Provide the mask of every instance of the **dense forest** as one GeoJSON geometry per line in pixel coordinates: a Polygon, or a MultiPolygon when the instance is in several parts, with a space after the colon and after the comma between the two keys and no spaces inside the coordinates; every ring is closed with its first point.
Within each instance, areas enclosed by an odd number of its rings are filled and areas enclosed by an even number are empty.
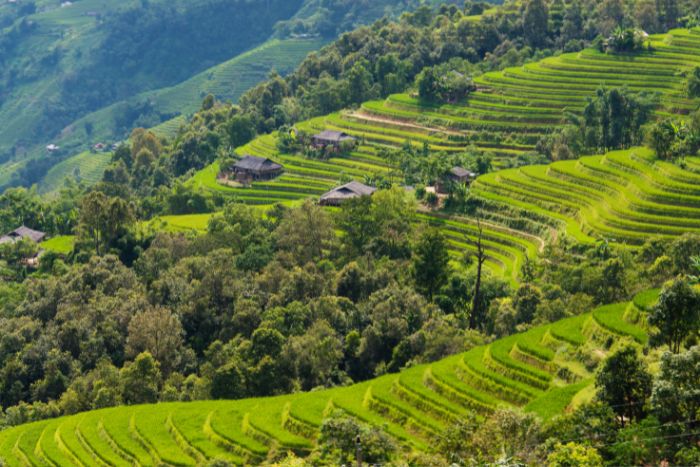
{"type": "MultiPolygon", "coordinates": [[[[325,421],[313,465],[356,460],[344,437],[361,431],[368,454],[401,465],[595,465],[695,464],[700,462],[697,382],[700,323],[700,235],[689,233],[673,239],[650,236],[636,248],[602,238],[592,245],[556,235],[520,267],[518,283],[484,272],[482,219],[476,215],[485,201],[464,191],[450,190],[443,214],[475,217],[480,233],[458,257],[450,256],[449,239],[442,227],[422,220],[427,185],[457,163],[481,175],[495,170],[491,154],[470,149],[450,155],[409,144],[380,153],[397,168],[395,176],[365,181],[380,189],[371,197],[359,197],[327,210],[311,200],[259,208],[186,183],[193,173],[217,161],[224,168],[235,159],[232,151],[264,133],[277,132],[282,153],[309,136],[293,129],[300,121],[406,91],[432,105],[453,104],[475,91],[473,76],[586,47],[627,52],[645,46],[635,42],[635,29],[651,32],[698,25],[698,1],[532,0],[507,4],[478,20],[473,19],[494,6],[480,1],[427,7],[348,32],[317,53],[311,54],[289,77],[274,75],[244,95],[237,106],[206,97],[199,112],[170,141],[140,127],[116,150],[101,181],[91,188],[69,179],[55,199],[41,198],[34,189],[12,188],[0,196],[0,227],[4,233],[23,225],[57,236],[76,235],[71,253],[45,252],[36,268],[27,262],[39,249],[30,241],[0,244],[0,425],[10,426],[100,408],[156,402],[246,398],[345,386],[449,356],[540,325],[579,315],[601,305],[628,301],[644,290],[660,289],[660,299],[647,313],[652,337],[641,353],[636,347],[616,348],[596,374],[592,400],[546,424],[524,413],[502,410],[483,419],[463,420],[441,435],[439,455],[415,460],[394,447],[386,434],[339,416],[325,421]],[[159,224],[159,216],[213,213],[200,235],[174,231],[159,224]],[[651,372],[645,363],[666,351],[651,372]],[[502,446],[512,447],[513,457],[503,458],[502,446]]],[[[121,78],[156,74],[165,84],[232,51],[230,17],[203,8],[195,13],[160,4],[150,10],[131,9],[104,21],[110,32],[95,53],[95,62],[64,81],[64,102],[76,100],[87,109],[119,95],[121,78]],[[209,55],[194,53],[213,33],[221,42],[209,55]],[[141,47],[168,41],[180,37],[173,47],[141,47]]],[[[658,158],[678,163],[700,150],[700,111],[690,112],[681,129],[674,118],[652,120],[658,96],[613,87],[601,88],[588,98],[581,115],[561,115],[568,125],[538,141],[537,149],[516,161],[522,166],[649,144],[658,158]]],[[[280,22],[279,33],[333,35],[356,24],[342,19],[353,11],[350,2],[316,2],[335,15],[280,22]]],[[[211,4],[211,9],[234,8],[241,25],[254,21],[264,30],[296,8],[291,2],[273,3],[265,14],[253,3],[211,4]]],[[[699,74],[687,78],[687,93],[694,96],[699,74]]],[[[70,113],[58,101],[53,110],[62,117],[70,113]]],[[[308,152],[307,161],[326,156],[308,152]]]]}

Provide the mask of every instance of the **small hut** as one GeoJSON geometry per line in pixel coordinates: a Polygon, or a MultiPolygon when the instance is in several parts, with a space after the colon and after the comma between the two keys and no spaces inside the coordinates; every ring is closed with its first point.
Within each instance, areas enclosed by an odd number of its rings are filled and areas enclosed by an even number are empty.
{"type": "Polygon", "coordinates": [[[270,159],[247,155],[235,163],[232,170],[235,176],[236,180],[270,180],[280,175],[283,170],[283,166],[274,162],[270,159]]]}
{"type": "Polygon", "coordinates": [[[356,138],[343,132],[327,130],[312,136],[312,144],[315,148],[320,149],[330,147],[334,148],[335,150],[339,150],[343,142],[350,141],[356,141],[356,138]]]}
{"type": "Polygon", "coordinates": [[[469,186],[472,181],[476,179],[477,174],[458,166],[451,168],[443,178],[439,180],[436,186],[436,191],[441,194],[448,193],[451,184],[457,184],[469,186]]]}
{"type": "Polygon", "coordinates": [[[30,229],[24,226],[21,226],[15,230],[1,237],[0,238],[0,244],[13,243],[17,242],[23,239],[29,239],[35,243],[41,243],[44,239],[46,237],[46,233],[30,229]]]}
{"type": "Polygon", "coordinates": [[[339,206],[346,200],[363,196],[371,196],[377,189],[355,181],[353,181],[336,188],[326,193],[320,197],[319,204],[323,206],[339,206]]]}

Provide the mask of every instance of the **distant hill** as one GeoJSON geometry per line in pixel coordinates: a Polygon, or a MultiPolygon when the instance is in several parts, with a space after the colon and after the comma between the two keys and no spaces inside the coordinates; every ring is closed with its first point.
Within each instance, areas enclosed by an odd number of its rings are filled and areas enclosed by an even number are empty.
{"type": "Polygon", "coordinates": [[[94,141],[122,139],[133,126],[155,126],[193,111],[205,93],[212,92],[222,99],[234,100],[251,85],[265,78],[270,70],[289,71],[310,51],[342,32],[385,15],[394,15],[423,3],[416,0],[388,0],[355,2],[303,0],[150,0],[80,0],[66,2],[24,1],[0,4],[0,122],[0,187],[12,183],[14,173],[25,167],[16,183],[31,184],[40,180],[49,168],[68,156],[82,152],[94,141]],[[62,149],[49,158],[44,148],[49,143],[58,144],[62,149]],[[273,37],[282,41],[266,43],[273,37]],[[27,160],[35,160],[27,169],[27,160]]]}

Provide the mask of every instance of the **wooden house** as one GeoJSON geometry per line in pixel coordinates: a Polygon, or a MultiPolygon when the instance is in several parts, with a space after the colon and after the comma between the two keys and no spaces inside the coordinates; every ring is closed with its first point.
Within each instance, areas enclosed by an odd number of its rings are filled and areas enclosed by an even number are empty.
{"type": "Polygon", "coordinates": [[[477,174],[458,166],[456,166],[451,169],[437,182],[436,187],[437,193],[444,194],[449,192],[452,185],[457,184],[469,186],[476,178],[477,174]]]}
{"type": "Polygon", "coordinates": [[[312,136],[312,145],[318,149],[331,147],[336,150],[340,149],[342,143],[349,141],[356,141],[356,138],[343,132],[327,130],[312,136]]]}
{"type": "Polygon", "coordinates": [[[0,238],[0,244],[13,243],[17,242],[23,239],[29,239],[35,243],[41,243],[46,237],[46,233],[38,231],[22,226],[15,230],[1,237],[0,238]]]}
{"type": "Polygon", "coordinates": [[[321,196],[320,199],[319,204],[323,206],[339,206],[346,200],[363,196],[371,196],[377,189],[355,181],[353,181],[344,185],[337,187],[321,196]]]}
{"type": "Polygon", "coordinates": [[[248,155],[246,155],[233,165],[232,171],[235,176],[236,180],[246,181],[259,180],[270,180],[280,175],[283,170],[283,166],[269,159],[248,155]]]}

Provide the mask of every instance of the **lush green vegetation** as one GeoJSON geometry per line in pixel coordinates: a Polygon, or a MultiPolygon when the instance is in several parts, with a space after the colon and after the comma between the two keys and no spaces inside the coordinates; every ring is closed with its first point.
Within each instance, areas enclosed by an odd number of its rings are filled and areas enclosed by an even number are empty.
{"type": "Polygon", "coordinates": [[[608,354],[644,331],[627,322],[629,335],[619,329],[613,332],[599,325],[599,320],[620,323],[625,304],[601,309],[550,325],[538,327],[429,365],[421,365],[354,386],[266,399],[248,399],[237,401],[177,403],[107,409],[9,429],[0,433],[0,451],[7,465],[47,461],[60,465],[73,465],[77,459],[89,464],[102,462],[126,465],[136,461],[144,465],[160,461],[193,466],[206,459],[221,458],[235,464],[260,461],[271,453],[271,445],[303,455],[314,449],[322,422],[335,409],[355,418],[381,427],[399,444],[410,450],[439,454],[432,438],[472,411],[479,420],[504,407],[521,407],[548,419],[565,411],[574,395],[592,384],[593,367],[586,368],[580,361],[590,355],[608,354]],[[605,342],[611,336],[620,337],[613,348],[607,348],[605,342]],[[575,345],[569,343],[585,332],[588,336],[575,345]]]}
{"type": "MultiPolygon", "coordinates": [[[[344,31],[375,20],[385,14],[396,15],[417,4],[394,0],[374,1],[367,4],[336,2],[332,4],[301,0],[279,2],[155,1],[149,2],[84,0],[68,3],[33,0],[0,4],[0,65],[0,90],[4,97],[0,117],[5,123],[0,131],[0,159],[7,174],[0,178],[0,187],[12,183],[28,186],[41,180],[51,167],[65,158],[85,150],[97,142],[112,142],[124,139],[132,128],[139,126],[154,127],[197,110],[200,100],[210,93],[223,100],[235,100],[252,86],[267,78],[272,69],[282,74],[292,71],[307,54],[344,31]],[[61,146],[60,153],[47,157],[44,147],[50,143],[61,146]],[[337,17],[329,18],[330,7],[337,17]]],[[[168,134],[173,135],[179,125],[175,123],[168,134]]]]}
{"type": "MultiPolygon", "coordinates": [[[[139,127],[112,155],[101,179],[89,188],[70,179],[42,199],[35,189],[11,189],[0,196],[0,225],[7,233],[22,224],[50,233],[45,243],[5,238],[0,247],[0,426],[0,454],[11,465],[207,465],[266,464],[319,465],[355,463],[358,443],[366,463],[421,465],[589,465],[694,464],[700,461],[697,432],[700,322],[700,183],[700,114],[694,94],[699,41],[694,1],[530,0],[494,8],[482,3],[428,7],[345,34],[285,76],[274,75],[242,96],[238,104],[221,103],[218,92],[208,94],[190,118],[181,114],[149,131],[139,127]],[[269,181],[251,181],[231,172],[235,161],[248,153],[284,164],[283,174],[269,181]],[[377,190],[326,209],[314,201],[328,189],[351,180],[363,181],[377,190]],[[311,136],[323,130],[338,130],[356,137],[335,147],[319,148],[311,136]]],[[[366,3],[338,2],[328,11],[305,10],[278,29],[278,34],[335,33],[352,19],[334,14],[373,14],[366,3]]],[[[247,57],[305,45],[314,39],[284,39],[247,57]]],[[[169,91],[174,106],[187,88],[211,91],[196,80],[169,91]]],[[[57,178],[88,158],[85,154],[56,168],[57,178]]]]}
{"type": "Polygon", "coordinates": [[[584,157],[575,161],[560,161],[547,166],[531,166],[500,171],[480,177],[472,189],[474,195],[505,205],[520,207],[547,217],[578,241],[591,242],[602,239],[634,245],[643,244],[650,235],[673,238],[688,232],[698,232],[700,211],[698,182],[700,175],[663,161],[655,160],[651,151],[642,147],[625,151],[608,153],[604,156],[584,157]]]}

